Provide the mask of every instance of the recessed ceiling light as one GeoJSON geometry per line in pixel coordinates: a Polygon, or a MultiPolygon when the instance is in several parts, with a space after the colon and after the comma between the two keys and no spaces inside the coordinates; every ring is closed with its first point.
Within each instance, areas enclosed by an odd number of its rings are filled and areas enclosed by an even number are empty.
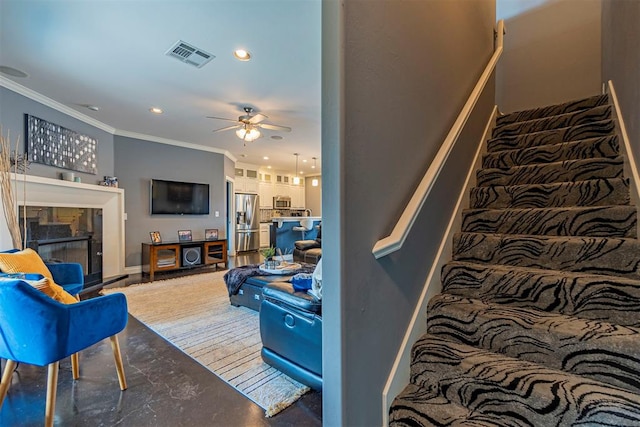
{"type": "Polygon", "coordinates": [[[271,136],[271,139],[276,140],[282,140],[283,138],[282,136],[278,135],[275,135],[271,136]]]}
{"type": "Polygon", "coordinates": [[[263,159],[265,160],[269,160],[269,157],[268,156],[264,156],[263,159]]]}
{"type": "Polygon", "coordinates": [[[273,167],[270,165],[266,167],[269,169],[270,169],[273,167]]]}
{"type": "Polygon", "coordinates": [[[153,107],[149,109],[149,111],[155,114],[162,114],[163,112],[164,111],[160,108],[156,107],[153,107]]]}
{"type": "Polygon", "coordinates": [[[28,77],[28,74],[22,71],[12,67],[6,66],[0,66],[0,73],[1,73],[15,77],[24,78],[28,77]]]}
{"type": "Polygon", "coordinates": [[[307,160],[305,159],[303,159],[303,163],[307,163],[307,160]]]}
{"type": "Polygon", "coordinates": [[[238,49],[234,51],[234,57],[239,60],[242,61],[249,61],[251,58],[251,54],[247,51],[243,49],[238,49]]]}

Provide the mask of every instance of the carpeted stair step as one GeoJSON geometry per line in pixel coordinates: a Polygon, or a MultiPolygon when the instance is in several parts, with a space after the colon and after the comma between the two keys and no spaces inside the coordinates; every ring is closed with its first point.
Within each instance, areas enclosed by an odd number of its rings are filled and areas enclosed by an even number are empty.
{"type": "Polygon", "coordinates": [[[608,104],[608,96],[606,95],[598,95],[586,98],[549,106],[519,111],[505,114],[497,117],[495,125],[499,126],[511,123],[531,120],[546,117],[570,113],[578,111],[591,109],[595,107],[608,104]]]}
{"type": "Polygon", "coordinates": [[[587,139],[586,140],[539,146],[524,149],[508,150],[489,153],[483,156],[483,168],[497,168],[506,169],[515,166],[527,165],[539,163],[549,163],[566,160],[574,160],[596,158],[616,158],[619,154],[619,146],[618,139],[616,135],[587,139]]]}
{"type": "Polygon", "coordinates": [[[640,281],[605,275],[577,273],[535,268],[453,261],[444,266],[441,273],[443,291],[449,294],[517,307],[534,309],[599,321],[605,321],[625,326],[640,327],[640,318],[637,314],[640,309],[640,281]]]}
{"type": "Polygon", "coordinates": [[[612,275],[636,280],[640,279],[640,239],[585,237],[554,237],[475,233],[455,233],[453,244],[453,260],[489,264],[495,264],[587,273],[612,275]]]}
{"type": "Polygon", "coordinates": [[[549,145],[606,136],[615,134],[616,130],[615,120],[610,119],[599,122],[589,123],[583,125],[543,131],[521,135],[506,136],[498,138],[494,138],[487,141],[487,152],[501,151],[534,147],[536,146],[549,145]]]}
{"type": "Polygon", "coordinates": [[[444,397],[431,390],[423,389],[410,383],[405,388],[394,400],[390,409],[389,427],[415,427],[422,426],[447,427],[537,427],[523,420],[503,416],[499,408],[494,403],[494,408],[483,413],[451,402],[444,397]]]}
{"type": "Polygon", "coordinates": [[[614,158],[603,158],[580,160],[570,160],[552,163],[520,166],[515,166],[508,169],[497,169],[493,168],[478,170],[476,176],[476,186],[482,186],[536,184],[547,184],[557,182],[572,182],[598,178],[603,179],[623,177],[624,160],[622,156],[614,158]]]}
{"type": "Polygon", "coordinates": [[[613,179],[598,179],[573,182],[566,182],[550,184],[542,184],[503,186],[475,187],[470,190],[470,207],[478,209],[483,208],[493,209],[504,208],[530,208],[587,206],[628,205],[630,201],[629,192],[629,180],[625,178],[617,178],[613,179]]]}
{"type": "Polygon", "coordinates": [[[492,136],[495,138],[532,133],[582,125],[609,119],[611,118],[612,108],[610,105],[603,105],[592,109],[527,121],[508,124],[493,128],[492,136]]]}
{"type": "MultiPolygon", "coordinates": [[[[444,399],[467,408],[474,413],[489,414],[499,413],[501,417],[500,425],[519,426],[635,426],[640,425],[640,396],[604,383],[546,367],[538,364],[479,349],[426,333],[414,346],[410,378],[413,384],[424,389],[437,390],[444,399]]],[[[488,423],[475,425],[493,425],[488,423]]]]}
{"type": "Polygon", "coordinates": [[[498,116],[481,168],[476,174],[476,187],[471,189],[469,209],[463,210],[461,231],[453,236],[452,259],[441,270],[442,293],[430,299],[427,311],[427,333],[413,346],[409,386],[395,399],[390,410],[390,426],[436,425],[441,426],[639,426],[640,420],[640,244],[637,219],[638,207],[630,204],[629,179],[624,177],[624,161],[608,95],[601,95],[556,105],[498,116]]]}
{"type": "Polygon", "coordinates": [[[605,206],[603,207],[575,207],[523,209],[482,209],[464,210],[462,216],[462,231],[467,232],[532,235],[563,236],[625,237],[630,238],[637,238],[637,209],[633,206],[605,206]]]}
{"type": "Polygon", "coordinates": [[[439,294],[430,300],[427,312],[428,333],[457,343],[464,344],[543,365],[547,367],[582,376],[636,393],[640,393],[640,372],[636,369],[640,363],[640,329],[627,327],[532,309],[513,307],[503,304],[495,304],[448,294],[439,294]]]}
{"type": "Polygon", "coordinates": [[[439,426],[454,426],[473,425],[468,423],[474,418],[470,410],[452,402],[438,395],[436,391],[429,389],[423,389],[413,384],[409,383],[405,388],[394,400],[390,409],[389,426],[394,427],[439,426]]]}

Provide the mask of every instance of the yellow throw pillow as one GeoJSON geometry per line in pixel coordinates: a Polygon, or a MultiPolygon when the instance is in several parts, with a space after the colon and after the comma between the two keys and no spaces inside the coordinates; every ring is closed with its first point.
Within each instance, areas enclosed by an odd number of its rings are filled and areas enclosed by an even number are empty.
{"type": "Polygon", "coordinates": [[[43,287],[38,289],[43,292],[50,297],[62,303],[67,304],[71,304],[77,302],[76,298],[67,292],[60,286],[55,283],[51,278],[45,277],[46,283],[43,287]]]}
{"type": "Polygon", "coordinates": [[[68,304],[77,302],[76,298],[71,295],[53,281],[52,274],[40,257],[37,252],[29,248],[21,251],[10,253],[0,253],[0,270],[5,273],[32,273],[41,274],[47,278],[47,285],[43,286],[40,290],[52,298],[63,303],[68,304]]]}

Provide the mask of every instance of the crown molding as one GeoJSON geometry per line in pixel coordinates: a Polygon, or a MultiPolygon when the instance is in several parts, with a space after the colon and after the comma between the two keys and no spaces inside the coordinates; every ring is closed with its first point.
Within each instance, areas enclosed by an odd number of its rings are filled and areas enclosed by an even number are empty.
{"type": "Polygon", "coordinates": [[[209,147],[196,144],[149,135],[126,131],[116,129],[114,135],[153,142],[181,147],[196,150],[221,154],[223,154],[231,160],[237,162],[236,157],[232,155],[229,151],[213,147],[209,147]]]}
{"type": "Polygon", "coordinates": [[[3,76],[0,76],[0,86],[2,86],[17,93],[69,116],[109,133],[114,134],[116,130],[115,128],[77,111],[65,105],[23,86],[3,76]]]}
{"type": "Polygon", "coordinates": [[[238,159],[227,150],[203,146],[191,143],[163,138],[155,136],[120,130],[79,112],[59,102],[45,96],[33,90],[23,86],[17,83],[12,80],[0,75],[0,86],[1,86],[60,112],[113,135],[121,136],[170,145],[196,150],[216,153],[224,155],[234,162],[238,159]]]}

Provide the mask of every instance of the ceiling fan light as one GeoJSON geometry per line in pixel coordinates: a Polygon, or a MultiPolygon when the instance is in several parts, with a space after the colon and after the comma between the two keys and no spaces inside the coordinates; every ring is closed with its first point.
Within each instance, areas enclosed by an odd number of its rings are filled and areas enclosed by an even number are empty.
{"type": "Polygon", "coordinates": [[[260,137],[261,135],[261,133],[255,128],[253,128],[249,130],[248,137],[249,138],[252,140],[254,140],[260,137]]]}
{"type": "Polygon", "coordinates": [[[246,141],[251,142],[257,139],[261,136],[261,134],[259,130],[253,127],[244,127],[237,130],[236,129],[236,134],[238,138],[243,140],[246,141]]]}

